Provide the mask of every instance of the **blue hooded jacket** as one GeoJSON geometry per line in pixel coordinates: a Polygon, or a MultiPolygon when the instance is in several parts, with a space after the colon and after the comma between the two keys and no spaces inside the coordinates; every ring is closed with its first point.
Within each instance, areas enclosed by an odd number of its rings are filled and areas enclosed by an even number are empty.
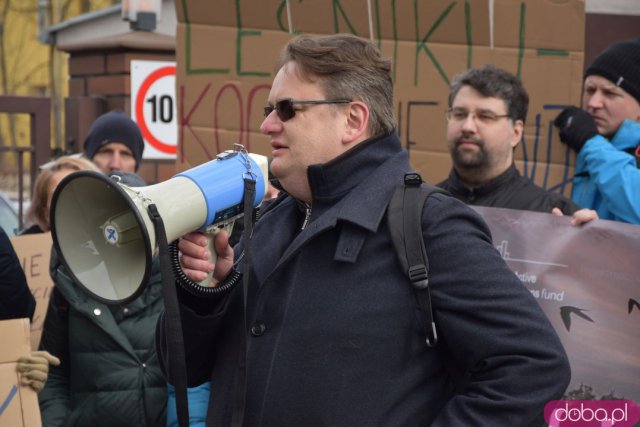
{"type": "Polygon", "coordinates": [[[625,120],[611,140],[599,135],[588,140],[577,156],[572,197],[573,201],[582,207],[596,210],[600,219],[620,221],[635,224],[640,224],[640,171],[635,157],[623,150],[635,148],[640,144],[640,124],[630,120],[625,120]]]}

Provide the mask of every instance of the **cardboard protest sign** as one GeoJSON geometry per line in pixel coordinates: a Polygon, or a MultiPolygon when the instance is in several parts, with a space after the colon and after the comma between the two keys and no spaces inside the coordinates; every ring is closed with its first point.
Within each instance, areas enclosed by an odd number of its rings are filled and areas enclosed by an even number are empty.
{"type": "Polygon", "coordinates": [[[27,355],[31,352],[29,333],[29,318],[0,321],[0,335],[4,344],[0,348],[0,427],[38,427],[42,426],[37,394],[30,386],[21,386],[17,370],[17,360],[21,357],[27,355]]]}
{"type": "Polygon", "coordinates": [[[556,217],[549,214],[495,208],[473,207],[480,212],[491,229],[494,243],[508,264],[539,303],[557,332],[569,357],[573,377],[567,392],[585,399],[606,399],[621,398],[640,401],[640,307],[640,265],[637,261],[640,250],[640,226],[598,219],[580,227],[570,226],[570,217],[556,217]]]}
{"type": "Polygon", "coordinates": [[[385,0],[324,0],[304,1],[271,0],[251,1],[229,0],[175,0],[178,22],[176,41],[177,72],[176,91],[179,118],[177,168],[183,170],[208,161],[220,151],[232,148],[234,143],[241,143],[250,151],[270,155],[269,139],[258,132],[274,72],[273,65],[282,47],[296,33],[328,34],[346,32],[372,39],[393,62],[394,94],[399,133],[404,146],[409,150],[412,165],[427,181],[435,183],[447,177],[451,164],[445,139],[447,99],[450,83],[454,76],[468,68],[491,63],[523,78],[531,99],[524,140],[516,152],[516,163],[522,173],[543,187],[560,191],[568,196],[572,174],[572,153],[559,142],[551,122],[564,106],[578,104],[582,80],[585,17],[583,0],[505,0],[477,1],[419,0],[407,1],[385,0]]]}
{"type": "Polygon", "coordinates": [[[51,233],[41,233],[35,234],[12,237],[11,242],[23,268],[30,289],[36,301],[36,307],[31,326],[31,348],[36,351],[39,344],[45,317],[53,284],[49,273],[49,269],[52,243],[51,233]]]}

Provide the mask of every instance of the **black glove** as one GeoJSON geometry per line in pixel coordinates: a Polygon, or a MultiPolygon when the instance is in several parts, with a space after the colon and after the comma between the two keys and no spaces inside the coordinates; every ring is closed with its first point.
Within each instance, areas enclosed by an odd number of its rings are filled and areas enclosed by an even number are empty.
{"type": "Polygon", "coordinates": [[[554,121],[554,125],[559,128],[560,140],[578,153],[587,141],[598,134],[598,129],[591,115],[582,109],[573,106],[565,109],[558,115],[554,121]]]}

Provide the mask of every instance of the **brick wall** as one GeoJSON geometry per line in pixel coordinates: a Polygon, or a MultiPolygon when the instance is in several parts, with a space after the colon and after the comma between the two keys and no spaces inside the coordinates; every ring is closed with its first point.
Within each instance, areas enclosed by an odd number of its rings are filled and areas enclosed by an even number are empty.
{"type": "MultiPolygon", "coordinates": [[[[82,145],[92,121],[101,113],[117,108],[130,114],[130,64],[132,60],[175,61],[175,53],[173,49],[166,46],[148,48],[148,42],[141,48],[130,48],[134,36],[129,35],[126,43],[122,43],[122,39],[115,40],[111,47],[108,40],[101,43],[92,42],[84,48],[76,45],[69,53],[69,97],[67,101],[67,147],[78,151],[82,149],[82,145]]],[[[175,161],[161,160],[144,160],[138,172],[148,184],[164,181],[175,174],[175,161]]],[[[148,32],[142,36],[149,37],[148,32]]]]}

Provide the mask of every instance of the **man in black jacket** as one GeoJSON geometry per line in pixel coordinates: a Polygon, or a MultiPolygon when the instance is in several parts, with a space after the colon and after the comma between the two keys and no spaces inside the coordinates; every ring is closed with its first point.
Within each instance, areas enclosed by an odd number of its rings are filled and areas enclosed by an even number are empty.
{"type": "MultiPolygon", "coordinates": [[[[569,367],[561,343],[535,299],[508,268],[491,242],[488,229],[477,212],[445,194],[432,194],[425,203],[421,222],[430,266],[429,277],[438,342],[435,348],[426,344],[421,312],[406,273],[399,267],[385,215],[390,197],[411,167],[395,130],[391,65],[372,42],[352,35],[295,36],[284,48],[269,95],[261,130],[269,138],[273,158],[271,169],[284,191],[263,210],[249,241],[241,241],[232,252],[224,232],[218,234],[215,245],[218,256],[215,266],[208,262],[205,236],[193,233],[180,242],[183,267],[192,280],[204,280],[206,271],[214,271],[216,296],[199,285],[181,283],[178,289],[190,387],[212,381],[206,426],[244,425],[249,426],[518,426],[541,425],[544,404],[561,396],[569,380],[569,367]],[[230,275],[234,261],[242,272],[247,258],[239,256],[246,246],[252,253],[246,300],[241,286],[219,287],[219,281],[230,275]]],[[[158,321],[157,345],[166,375],[168,366],[166,319],[164,313],[158,321]]]]}
{"type": "Polygon", "coordinates": [[[514,151],[522,139],[528,107],[529,97],[520,79],[504,70],[490,65],[468,70],[456,77],[451,86],[447,116],[447,141],[453,164],[449,177],[438,185],[463,202],[473,205],[496,207],[569,215],[579,212],[574,218],[575,223],[585,222],[596,217],[594,211],[584,210],[560,194],[548,191],[536,185],[528,178],[521,175],[514,165],[514,151]]]}

